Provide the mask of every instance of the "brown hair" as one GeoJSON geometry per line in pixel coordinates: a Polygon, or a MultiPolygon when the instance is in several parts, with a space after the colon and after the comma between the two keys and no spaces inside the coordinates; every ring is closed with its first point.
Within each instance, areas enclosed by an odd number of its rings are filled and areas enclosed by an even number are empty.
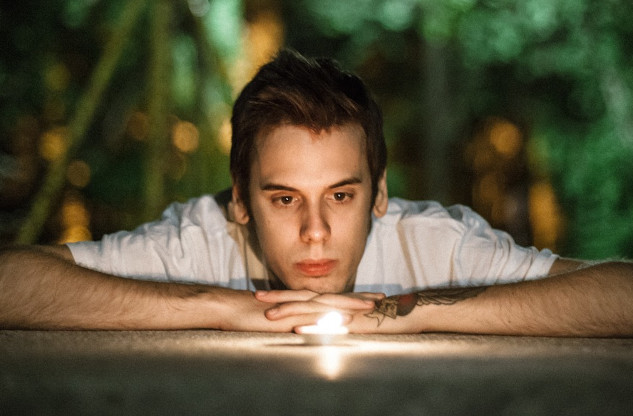
{"type": "Polygon", "coordinates": [[[341,69],[335,61],[327,58],[309,59],[292,50],[282,50],[275,59],[263,66],[242,91],[234,104],[232,119],[232,145],[230,159],[230,168],[233,180],[246,207],[250,209],[248,194],[252,156],[256,138],[264,132],[282,124],[304,126],[318,133],[324,129],[349,123],[359,123],[364,130],[366,137],[366,150],[372,185],[372,202],[376,195],[378,182],[386,167],[387,152],[384,138],[382,115],[380,109],[359,77],[341,69]]]}

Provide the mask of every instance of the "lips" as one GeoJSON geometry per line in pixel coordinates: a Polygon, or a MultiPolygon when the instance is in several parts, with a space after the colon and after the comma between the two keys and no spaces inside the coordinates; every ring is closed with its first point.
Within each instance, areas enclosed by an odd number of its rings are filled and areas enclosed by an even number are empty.
{"type": "Polygon", "coordinates": [[[338,261],[330,259],[321,259],[317,260],[307,260],[295,263],[295,267],[298,271],[304,275],[312,277],[325,276],[331,273],[337,265],[338,261]]]}

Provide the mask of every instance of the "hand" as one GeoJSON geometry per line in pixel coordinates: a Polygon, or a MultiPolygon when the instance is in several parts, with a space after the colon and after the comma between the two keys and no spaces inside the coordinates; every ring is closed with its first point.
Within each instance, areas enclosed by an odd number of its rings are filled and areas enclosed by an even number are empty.
{"type": "Polygon", "coordinates": [[[375,309],[375,302],[386,297],[381,293],[369,293],[321,294],[307,290],[280,290],[278,291],[259,291],[255,293],[255,298],[261,302],[269,303],[274,305],[265,311],[265,317],[271,321],[287,320],[291,318],[301,320],[304,326],[314,324],[326,313],[332,311],[337,311],[341,313],[345,324],[350,323],[354,317],[369,313],[375,309]]]}

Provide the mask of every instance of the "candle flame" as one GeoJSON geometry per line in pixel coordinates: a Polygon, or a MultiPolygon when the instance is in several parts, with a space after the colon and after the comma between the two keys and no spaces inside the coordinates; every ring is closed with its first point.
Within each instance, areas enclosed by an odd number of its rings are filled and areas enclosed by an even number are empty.
{"type": "Polygon", "coordinates": [[[324,329],[336,329],[341,327],[343,323],[343,318],[341,314],[337,312],[333,311],[326,314],[317,321],[317,327],[324,329]]]}

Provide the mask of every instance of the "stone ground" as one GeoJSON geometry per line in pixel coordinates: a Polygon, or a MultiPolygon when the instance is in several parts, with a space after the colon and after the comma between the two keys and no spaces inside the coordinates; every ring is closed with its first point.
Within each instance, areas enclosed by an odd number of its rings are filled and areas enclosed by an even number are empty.
{"type": "Polygon", "coordinates": [[[633,415],[633,339],[599,339],[473,336],[446,334],[375,336],[350,335],[335,345],[323,346],[306,345],[298,334],[237,333],[201,330],[197,331],[0,331],[0,415],[194,415],[198,414],[275,415],[548,415],[633,415]]]}

